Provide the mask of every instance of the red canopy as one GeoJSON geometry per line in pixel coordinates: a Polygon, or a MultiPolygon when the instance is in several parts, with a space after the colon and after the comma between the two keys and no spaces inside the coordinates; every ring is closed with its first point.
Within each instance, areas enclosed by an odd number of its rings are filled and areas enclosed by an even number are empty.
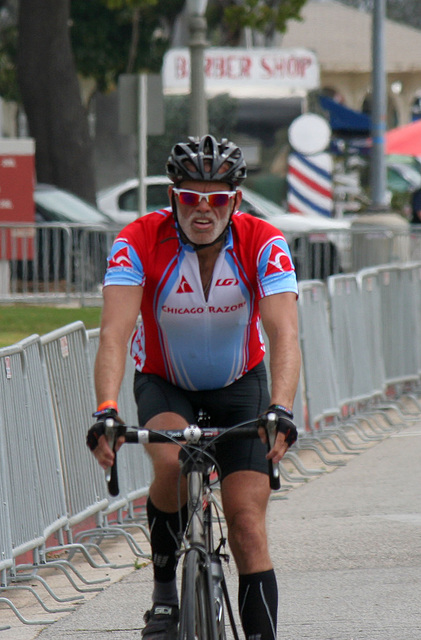
{"type": "Polygon", "coordinates": [[[409,124],[401,126],[386,132],[385,137],[385,154],[394,154],[416,156],[421,156],[421,118],[409,124]]]}

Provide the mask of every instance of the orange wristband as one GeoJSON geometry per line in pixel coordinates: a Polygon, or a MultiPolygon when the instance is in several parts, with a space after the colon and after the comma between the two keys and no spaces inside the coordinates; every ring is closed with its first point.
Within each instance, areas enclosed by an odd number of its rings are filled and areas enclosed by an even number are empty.
{"type": "Polygon", "coordinates": [[[112,400],[108,400],[108,401],[103,402],[98,406],[97,411],[98,412],[102,411],[106,409],[114,409],[118,414],[118,407],[117,402],[112,400]]]}

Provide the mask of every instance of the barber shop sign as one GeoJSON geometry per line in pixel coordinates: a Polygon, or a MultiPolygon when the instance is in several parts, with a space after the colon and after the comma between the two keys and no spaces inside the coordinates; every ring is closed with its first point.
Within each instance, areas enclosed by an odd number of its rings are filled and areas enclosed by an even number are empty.
{"type": "MultiPolygon", "coordinates": [[[[259,87],[273,93],[278,89],[301,90],[307,91],[318,87],[320,78],[319,66],[314,52],[300,48],[293,49],[263,48],[244,49],[236,48],[211,48],[205,50],[204,57],[205,89],[209,93],[216,93],[227,92],[232,93],[243,92],[252,87],[259,87]]],[[[190,54],[188,48],[179,48],[168,51],[164,59],[163,74],[164,92],[169,93],[183,93],[189,90],[190,76],[190,54]]]]}

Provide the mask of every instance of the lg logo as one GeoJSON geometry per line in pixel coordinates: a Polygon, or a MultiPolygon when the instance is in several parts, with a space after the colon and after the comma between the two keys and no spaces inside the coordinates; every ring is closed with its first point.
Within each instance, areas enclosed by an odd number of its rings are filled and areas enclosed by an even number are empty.
{"type": "Polygon", "coordinates": [[[235,278],[228,278],[224,279],[218,279],[215,284],[215,286],[234,286],[239,284],[239,280],[235,278]]]}

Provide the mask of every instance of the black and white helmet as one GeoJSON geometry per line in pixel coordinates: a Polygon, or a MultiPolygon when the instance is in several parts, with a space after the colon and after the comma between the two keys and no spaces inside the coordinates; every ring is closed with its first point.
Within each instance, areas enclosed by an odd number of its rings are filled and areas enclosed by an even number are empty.
{"type": "Polygon", "coordinates": [[[191,180],[225,182],[237,187],[247,176],[246,165],[242,151],[238,146],[224,138],[219,142],[211,135],[206,135],[201,138],[189,137],[187,143],[177,143],[171,150],[166,166],[166,174],[173,183],[178,184],[184,180],[191,180]]]}

